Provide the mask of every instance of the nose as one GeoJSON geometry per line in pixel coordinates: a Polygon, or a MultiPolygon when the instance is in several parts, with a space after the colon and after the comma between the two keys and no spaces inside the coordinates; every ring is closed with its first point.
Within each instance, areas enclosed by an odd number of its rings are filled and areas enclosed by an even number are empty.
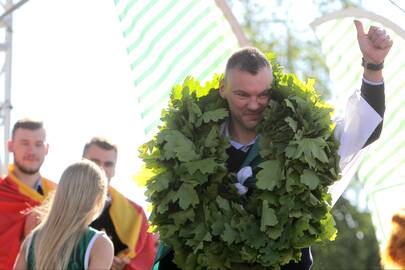
{"type": "Polygon", "coordinates": [[[30,144],[27,144],[25,148],[28,153],[32,153],[34,150],[34,146],[30,144]]]}
{"type": "Polygon", "coordinates": [[[254,111],[260,108],[260,105],[257,99],[257,97],[253,96],[249,99],[248,105],[247,103],[247,108],[250,110],[254,111]]]}

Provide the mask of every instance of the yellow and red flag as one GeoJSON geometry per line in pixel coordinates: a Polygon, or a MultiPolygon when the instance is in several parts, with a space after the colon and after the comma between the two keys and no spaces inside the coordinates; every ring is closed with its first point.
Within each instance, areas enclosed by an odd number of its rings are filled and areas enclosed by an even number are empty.
{"type": "Polygon", "coordinates": [[[128,246],[128,249],[122,254],[117,255],[129,258],[130,260],[129,264],[126,266],[125,270],[132,270],[151,269],[153,264],[156,251],[154,236],[150,233],[148,231],[149,224],[142,207],[129,200],[114,189],[110,187],[110,193],[112,197],[112,203],[109,212],[116,232],[121,241],[128,246]]]}
{"type": "Polygon", "coordinates": [[[46,197],[51,190],[55,188],[55,184],[44,178],[42,178],[42,187],[45,195],[40,194],[15,177],[13,166],[10,166],[9,175],[0,180],[0,269],[12,269],[22,241],[24,237],[24,230],[27,210],[40,204],[46,197]]]}

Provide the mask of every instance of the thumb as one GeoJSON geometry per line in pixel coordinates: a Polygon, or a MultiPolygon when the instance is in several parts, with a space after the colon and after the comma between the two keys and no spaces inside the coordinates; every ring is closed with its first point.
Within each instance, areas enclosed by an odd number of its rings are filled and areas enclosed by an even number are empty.
{"type": "Polygon", "coordinates": [[[354,20],[354,23],[356,27],[358,37],[359,36],[367,35],[366,34],[366,32],[365,34],[363,26],[361,22],[362,21],[357,20],[354,20]]]}

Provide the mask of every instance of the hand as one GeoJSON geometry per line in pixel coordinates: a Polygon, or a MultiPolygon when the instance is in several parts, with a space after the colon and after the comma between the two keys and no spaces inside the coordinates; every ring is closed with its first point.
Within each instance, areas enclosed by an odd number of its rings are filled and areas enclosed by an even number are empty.
{"type": "Polygon", "coordinates": [[[358,20],[354,20],[355,25],[357,30],[357,37],[360,49],[363,55],[363,57],[367,62],[375,64],[379,64],[383,62],[385,58],[393,44],[393,42],[389,35],[387,35],[384,29],[375,26],[371,26],[367,34],[364,31],[362,23],[358,20]]]}
{"type": "Polygon", "coordinates": [[[24,238],[40,223],[41,219],[40,214],[36,212],[32,212],[32,211],[27,214],[24,226],[24,238]]]}
{"type": "Polygon", "coordinates": [[[160,245],[160,237],[159,232],[155,232],[157,233],[152,234],[152,236],[154,240],[154,246],[157,251],[160,245]]]}
{"type": "Polygon", "coordinates": [[[122,257],[114,256],[113,261],[111,268],[111,270],[120,270],[124,269],[129,262],[130,260],[126,257],[122,257]]]}

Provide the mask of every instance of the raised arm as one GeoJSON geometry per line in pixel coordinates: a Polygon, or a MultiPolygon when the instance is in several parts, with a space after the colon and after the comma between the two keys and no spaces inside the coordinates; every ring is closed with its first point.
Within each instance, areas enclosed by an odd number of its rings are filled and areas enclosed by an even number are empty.
{"type": "MultiPolygon", "coordinates": [[[[393,44],[393,43],[389,36],[384,29],[372,25],[367,33],[365,33],[362,23],[356,20],[355,23],[357,31],[357,37],[360,49],[362,53],[364,70],[363,76],[364,78],[361,89],[361,95],[370,106],[383,118],[385,110],[385,101],[383,77],[382,72],[385,58],[393,44]]],[[[382,121],[370,136],[363,147],[367,146],[379,138],[382,130],[382,121]]]]}
{"type": "Polygon", "coordinates": [[[384,60],[391,48],[393,43],[391,39],[382,28],[371,26],[366,34],[361,21],[354,21],[357,31],[357,38],[360,50],[362,54],[364,67],[361,93],[357,92],[350,97],[347,104],[344,119],[337,119],[336,123],[335,134],[340,143],[339,153],[340,157],[340,166],[343,178],[334,184],[330,189],[334,203],[337,200],[346,188],[355,172],[361,157],[361,149],[373,142],[381,135],[383,119],[385,108],[385,101],[383,75],[382,73],[384,60]]]}

